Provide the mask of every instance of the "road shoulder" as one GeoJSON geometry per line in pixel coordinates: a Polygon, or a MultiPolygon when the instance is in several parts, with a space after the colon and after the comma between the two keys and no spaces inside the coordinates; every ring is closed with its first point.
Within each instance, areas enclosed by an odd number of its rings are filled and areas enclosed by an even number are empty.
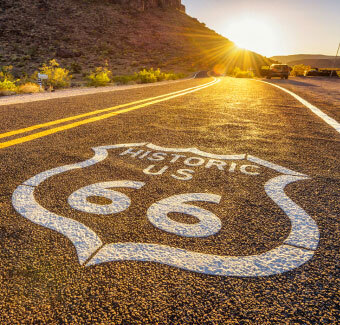
{"type": "Polygon", "coordinates": [[[114,91],[118,91],[150,87],[160,86],[168,84],[172,84],[182,82],[188,80],[192,78],[185,78],[185,79],[157,82],[158,83],[142,84],[126,85],[118,86],[116,85],[103,87],[91,88],[85,87],[79,88],[65,89],[59,90],[55,92],[46,92],[33,94],[29,94],[8,96],[0,98],[0,106],[33,102],[38,101],[48,100],[58,98],[62,98],[94,94],[101,93],[105,93],[114,91]]]}

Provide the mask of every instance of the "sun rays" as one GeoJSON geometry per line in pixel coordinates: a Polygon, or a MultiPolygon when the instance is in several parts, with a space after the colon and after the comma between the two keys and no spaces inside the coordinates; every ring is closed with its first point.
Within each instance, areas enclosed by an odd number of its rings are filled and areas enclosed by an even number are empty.
{"type": "Polygon", "coordinates": [[[262,65],[270,65],[270,60],[256,53],[239,47],[234,43],[218,34],[212,35],[207,33],[197,32],[194,30],[189,30],[182,34],[196,47],[197,51],[196,55],[191,55],[187,57],[183,57],[182,60],[190,60],[193,65],[201,68],[212,69],[217,74],[223,75],[223,74],[232,72],[236,66],[244,70],[248,70],[250,69],[258,73],[262,65]]]}

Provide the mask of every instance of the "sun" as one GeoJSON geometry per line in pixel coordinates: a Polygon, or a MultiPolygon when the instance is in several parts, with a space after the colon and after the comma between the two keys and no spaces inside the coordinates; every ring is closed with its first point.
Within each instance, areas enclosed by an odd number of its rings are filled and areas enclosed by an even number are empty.
{"type": "Polygon", "coordinates": [[[239,47],[242,48],[253,51],[266,56],[271,56],[281,52],[282,44],[282,39],[280,43],[280,33],[275,24],[263,18],[258,17],[244,16],[229,22],[226,26],[225,31],[225,35],[239,47]]]}

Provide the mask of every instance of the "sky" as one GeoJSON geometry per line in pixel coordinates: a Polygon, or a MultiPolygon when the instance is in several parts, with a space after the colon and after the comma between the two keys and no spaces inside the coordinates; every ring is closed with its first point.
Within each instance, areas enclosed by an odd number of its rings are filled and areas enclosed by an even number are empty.
{"type": "Polygon", "coordinates": [[[305,54],[316,54],[335,55],[340,41],[340,0],[181,0],[186,7],[187,14],[198,19],[212,29],[236,43],[239,47],[248,49],[269,57],[276,55],[305,54]]]}

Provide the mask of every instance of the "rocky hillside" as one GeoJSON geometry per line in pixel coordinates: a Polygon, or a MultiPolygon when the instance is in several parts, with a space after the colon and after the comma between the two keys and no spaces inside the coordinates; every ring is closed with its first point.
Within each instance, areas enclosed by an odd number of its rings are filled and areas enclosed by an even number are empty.
{"type": "Polygon", "coordinates": [[[70,68],[73,73],[85,73],[95,67],[107,64],[116,75],[135,72],[142,68],[154,67],[179,72],[187,72],[214,68],[220,72],[230,71],[236,66],[245,69],[251,68],[256,69],[263,65],[268,64],[270,60],[252,52],[237,49],[233,43],[209,29],[202,23],[186,14],[180,0],[15,0],[0,0],[0,65],[13,65],[16,73],[30,73],[43,63],[55,57],[62,66],[70,68]]]}
{"type": "Polygon", "coordinates": [[[149,9],[156,8],[172,8],[180,10],[184,12],[185,12],[185,6],[181,4],[181,0],[115,0],[114,3],[118,3],[127,7],[135,9],[142,12],[149,9]]]}

